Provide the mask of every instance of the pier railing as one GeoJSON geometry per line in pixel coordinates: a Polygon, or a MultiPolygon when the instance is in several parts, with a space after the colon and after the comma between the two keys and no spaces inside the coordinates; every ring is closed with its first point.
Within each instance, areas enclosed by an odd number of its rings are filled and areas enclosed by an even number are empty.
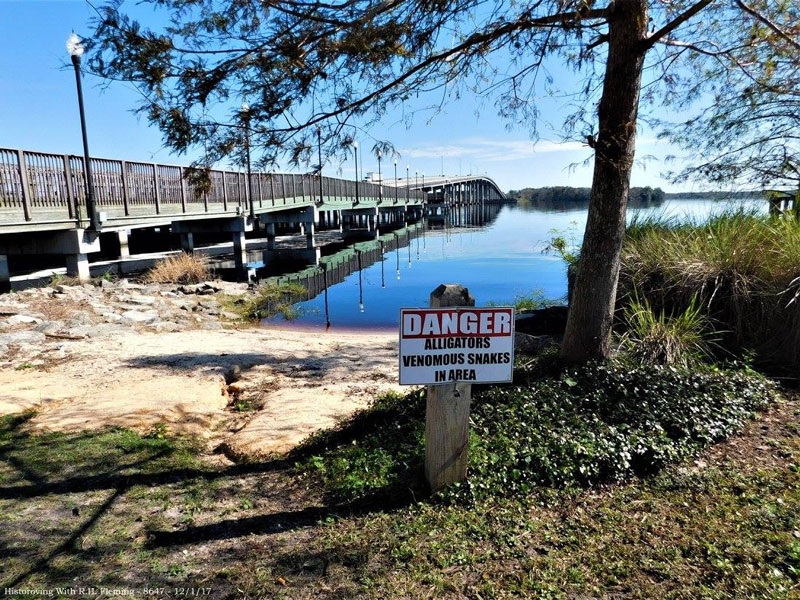
{"type": "MultiPolygon", "coordinates": [[[[249,210],[247,172],[211,169],[209,173],[210,186],[203,185],[190,175],[192,167],[99,158],[90,158],[96,207],[110,222],[129,223],[174,216],[241,214],[249,210]]],[[[0,225],[53,224],[86,221],[85,201],[86,179],[83,156],[54,154],[0,147],[0,225]]],[[[294,174],[253,172],[251,182],[255,212],[265,212],[277,207],[308,204],[320,199],[320,176],[314,173],[294,174]]],[[[419,203],[424,200],[424,192],[365,182],[358,182],[358,197],[363,203],[394,202],[396,192],[399,201],[419,203]]],[[[351,204],[356,198],[356,181],[322,176],[322,201],[327,204],[351,204]]]]}

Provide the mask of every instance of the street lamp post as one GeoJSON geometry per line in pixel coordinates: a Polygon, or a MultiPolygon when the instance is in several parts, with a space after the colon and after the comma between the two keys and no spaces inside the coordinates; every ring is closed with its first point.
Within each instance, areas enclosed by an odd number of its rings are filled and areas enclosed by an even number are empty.
{"type": "Polygon", "coordinates": [[[410,202],[409,201],[410,196],[409,191],[410,186],[409,175],[409,166],[407,163],[406,168],[406,203],[410,202]]]}
{"type": "Polygon", "coordinates": [[[100,230],[100,225],[96,209],[95,198],[88,143],[82,88],[80,68],[81,57],[84,52],[84,47],[77,35],[73,32],[69,37],[66,43],[66,47],[69,54],[70,54],[75,73],[84,153],[84,172],[86,180],[86,207],[91,229],[100,230]]]}
{"type": "Polygon", "coordinates": [[[423,201],[424,203],[427,199],[427,195],[424,189],[425,185],[425,174],[423,173],[421,174],[422,184],[423,201]]]}
{"type": "Polygon", "coordinates": [[[358,142],[354,140],[353,144],[355,161],[355,200],[354,204],[357,205],[359,204],[359,186],[358,163],[358,142]]]}
{"type": "Polygon", "coordinates": [[[381,167],[382,153],[380,149],[377,150],[378,169],[379,191],[379,202],[382,203],[382,187],[383,189],[382,180],[381,167]]]}
{"type": "Polygon", "coordinates": [[[317,135],[318,147],[319,174],[319,202],[320,206],[324,203],[323,194],[323,176],[322,171],[323,165],[322,161],[321,144],[321,128],[317,127],[316,131],[317,135]]]}
{"type": "Polygon", "coordinates": [[[395,196],[394,203],[397,204],[398,202],[398,189],[397,168],[397,159],[395,158],[393,162],[394,162],[394,169],[395,191],[395,196]]]}
{"type": "Polygon", "coordinates": [[[249,212],[251,220],[255,221],[255,217],[254,200],[252,184],[251,152],[250,133],[250,107],[246,102],[241,105],[241,115],[243,120],[245,133],[246,164],[247,172],[247,189],[249,204],[249,212]]]}

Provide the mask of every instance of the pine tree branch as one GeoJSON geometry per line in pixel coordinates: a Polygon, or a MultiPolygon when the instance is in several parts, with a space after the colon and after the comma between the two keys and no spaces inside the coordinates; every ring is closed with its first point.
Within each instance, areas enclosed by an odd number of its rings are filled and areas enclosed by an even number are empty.
{"type": "Polygon", "coordinates": [[[701,0],[657,31],[647,37],[643,42],[645,50],[650,48],[661,39],[667,36],[684,23],[700,12],[714,1],[712,0],[701,0]]]}
{"type": "Polygon", "coordinates": [[[800,43],[762,14],[741,0],[735,0],[736,4],[743,10],[765,25],[795,48],[796,50],[800,51],[800,43]]]}

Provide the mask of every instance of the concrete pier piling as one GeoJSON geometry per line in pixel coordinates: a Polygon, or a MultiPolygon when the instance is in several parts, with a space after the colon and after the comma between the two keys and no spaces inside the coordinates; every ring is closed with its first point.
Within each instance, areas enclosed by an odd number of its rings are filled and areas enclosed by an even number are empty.
{"type": "Polygon", "coordinates": [[[8,263],[8,259],[7,255],[0,255],[0,293],[2,293],[11,291],[10,271],[8,263]]]}
{"type": "Polygon", "coordinates": [[[128,234],[127,230],[119,230],[117,233],[117,237],[119,246],[118,258],[126,258],[130,256],[129,241],[128,234]]]}
{"type": "Polygon", "coordinates": [[[194,250],[194,239],[192,233],[188,232],[189,233],[183,233],[180,235],[181,243],[181,248],[184,253],[192,254],[194,250]]]}

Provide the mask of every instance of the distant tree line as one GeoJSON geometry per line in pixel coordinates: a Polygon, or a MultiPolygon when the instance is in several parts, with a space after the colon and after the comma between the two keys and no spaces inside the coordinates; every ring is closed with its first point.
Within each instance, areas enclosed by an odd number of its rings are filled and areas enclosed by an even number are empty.
{"type": "MultiPolygon", "coordinates": [[[[583,187],[553,186],[555,187],[531,188],[524,188],[520,190],[511,190],[506,195],[509,199],[515,200],[520,204],[580,203],[588,203],[591,196],[591,188],[583,187]]],[[[631,187],[629,193],[629,202],[639,204],[662,203],[667,195],[661,188],[648,187],[631,187]]]]}
{"type": "Polygon", "coordinates": [[[752,191],[717,191],[695,192],[681,192],[667,193],[665,197],[669,198],[698,199],[728,200],[735,199],[745,199],[759,197],[763,197],[766,192],[756,190],[752,191]]]}

